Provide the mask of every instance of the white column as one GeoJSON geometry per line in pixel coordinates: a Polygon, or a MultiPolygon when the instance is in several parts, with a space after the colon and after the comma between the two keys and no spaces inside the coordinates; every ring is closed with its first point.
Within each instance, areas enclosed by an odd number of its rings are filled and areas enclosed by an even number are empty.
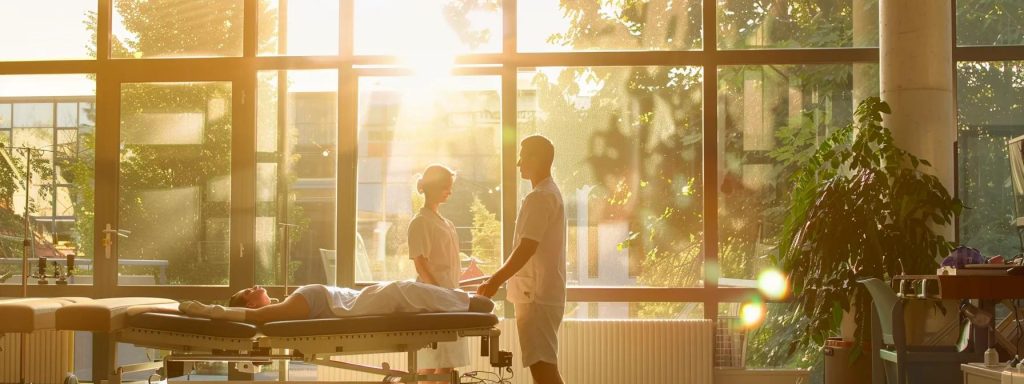
{"type": "MultiPolygon", "coordinates": [[[[893,110],[892,114],[884,118],[884,124],[891,129],[897,145],[915,155],[931,162],[934,168],[926,170],[935,174],[953,195],[954,181],[954,142],[956,138],[952,56],[952,18],[950,0],[880,0],[880,58],[881,98],[889,103],[893,110]]],[[[953,229],[950,225],[943,234],[952,238],[953,229]]]]}

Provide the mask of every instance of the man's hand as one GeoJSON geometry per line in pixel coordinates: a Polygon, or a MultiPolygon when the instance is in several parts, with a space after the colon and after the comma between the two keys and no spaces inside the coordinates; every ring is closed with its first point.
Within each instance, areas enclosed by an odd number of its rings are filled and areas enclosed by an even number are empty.
{"type": "Polygon", "coordinates": [[[477,290],[477,294],[485,297],[492,298],[496,294],[499,287],[497,285],[493,284],[491,280],[488,280],[481,284],[477,290]]]}

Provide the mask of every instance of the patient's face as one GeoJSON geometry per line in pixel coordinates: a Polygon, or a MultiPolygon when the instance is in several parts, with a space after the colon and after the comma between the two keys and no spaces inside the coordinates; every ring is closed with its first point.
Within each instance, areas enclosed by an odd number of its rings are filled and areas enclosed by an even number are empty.
{"type": "Polygon", "coordinates": [[[255,285],[253,287],[245,289],[241,291],[241,297],[246,304],[246,308],[259,308],[270,304],[270,299],[263,287],[255,285]]]}

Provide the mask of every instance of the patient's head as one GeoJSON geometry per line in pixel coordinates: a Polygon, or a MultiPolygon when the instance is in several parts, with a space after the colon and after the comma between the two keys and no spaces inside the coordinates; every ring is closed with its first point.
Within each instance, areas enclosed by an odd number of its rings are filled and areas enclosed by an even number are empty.
{"type": "Polygon", "coordinates": [[[241,290],[231,296],[228,303],[230,307],[259,308],[270,304],[271,301],[264,288],[257,285],[241,290]]]}

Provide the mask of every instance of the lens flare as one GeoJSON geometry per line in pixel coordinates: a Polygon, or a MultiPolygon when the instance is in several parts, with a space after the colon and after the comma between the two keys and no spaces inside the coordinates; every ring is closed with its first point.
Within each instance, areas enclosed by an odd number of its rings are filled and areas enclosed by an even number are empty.
{"type": "Polygon", "coordinates": [[[766,308],[762,303],[756,302],[752,302],[743,304],[740,310],[740,316],[742,324],[746,328],[754,328],[761,324],[766,315],[766,308]]]}
{"type": "Polygon", "coordinates": [[[759,274],[757,281],[759,291],[768,299],[780,299],[785,297],[788,292],[788,285],[786,276],[776,269],[766,269],[759,274]]]}

